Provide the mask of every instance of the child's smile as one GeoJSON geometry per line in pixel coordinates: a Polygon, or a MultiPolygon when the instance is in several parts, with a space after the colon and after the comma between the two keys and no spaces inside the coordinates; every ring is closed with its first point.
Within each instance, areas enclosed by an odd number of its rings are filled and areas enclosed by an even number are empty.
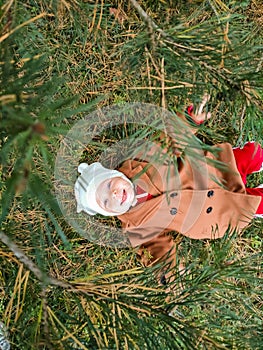
{"type": "Polygon", "coordinates": [[[96,199],[101,208],[109,212],[116,213],[123,212],[124,209],[129,210],[133,203],[135,198],[134,188],[131,183],[127,181],[121,177],[115,177],[108,180],[103,181],[98,187],[96,193],[96,199]]]}

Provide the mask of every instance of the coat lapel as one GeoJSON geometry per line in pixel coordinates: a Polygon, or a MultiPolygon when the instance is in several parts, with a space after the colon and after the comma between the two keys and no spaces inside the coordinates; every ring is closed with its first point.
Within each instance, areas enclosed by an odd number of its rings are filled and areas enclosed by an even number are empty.
{"type": "Polygon", "coordinates": [[[141,162],[134,160],[127,160],[122,166],[119,170],[125,174],[134,184],[140,186],[145,192],[149,193],[154,196],[160,195],[162,192],[158,185],[162,183],[160,175],[156,182],[152,181],[152,177],[155,173],[155,180],[158,176],[157,171],[153,166],[149,166],[149,164],[145,162],[141,162]]]}
{"type": "Polygon", "coordinates": [[[147,221],[152,215],[152,213],[158,210],[163,198],[163,196],[158,196],[142,203],[138,204],[134,207],[133,207],[127,212],[121,215],[121,221],[124,222],[128,223],[128,225],[131,225],[136,227],[140,226],[143,222],[147,221]],[[142,213],[143,211],[143,215],[141,215],[142,213]]]}

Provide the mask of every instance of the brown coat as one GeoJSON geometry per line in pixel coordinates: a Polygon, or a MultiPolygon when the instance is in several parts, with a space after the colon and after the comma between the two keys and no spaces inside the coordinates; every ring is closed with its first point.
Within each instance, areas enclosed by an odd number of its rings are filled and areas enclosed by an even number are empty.
{"type": "MultiPolygon", "coordinates": [[[[143,262],[147,265],[160,259],[171,250],[174,266],[175,252],[175,246],[172,238],[167,234],[172,231],[176,231],[188,237],[195,239],[214,239],[222,237],[225,233],[229,226],[240,230],[249,224],[260,202],[260,198],[246,194],[246,190],[236,166],[231,144],[226,143],[214,146],[218,150],[217,154],[206,151],[200,151],[202,156],[199,162],[196,157],[192,159],[186,156],[177,159],[177,165],[169,164],[168,156],[155,164],[147,156],[142,159],[126,160],[119,169],[124,174],[131,179],[147,192],[153,195],[153,198],[132,208],[126,213],[119,216],[124,230],[128,232],[131,245],[135,247],[140,245],[139,254],[143,256],[143,262]],[[222,162],[220,167],[214,167],[210,160],[222,162]],[[146,248],[149,252],[150,259],[143,252],[146,248]],[[224,163],[226,168],[221,168],[224,163]],[[151,161],[151,165],[147,162],[151,161]]],[[[159,149],[157,145],[151,149],[151,154],[157,154],[159,149]]],[[[160,152],[158,158],[161,159],[160,152]]]]}

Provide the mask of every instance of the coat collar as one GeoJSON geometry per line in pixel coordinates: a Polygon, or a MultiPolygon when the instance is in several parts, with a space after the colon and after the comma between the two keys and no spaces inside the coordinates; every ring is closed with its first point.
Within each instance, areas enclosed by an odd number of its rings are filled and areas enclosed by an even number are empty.
{"type": "Polygon", "coordinates": [[[133,183],[135,186],[137,185],[141,187],[145,192],[149,193],[154,196],[160,195],[162,192],[162,186],[159,185],[162,184],[162,179],[156,168],[146,162],[141,162],[134,160],[127,160],[119,170],[125,174],[133,183]]]}

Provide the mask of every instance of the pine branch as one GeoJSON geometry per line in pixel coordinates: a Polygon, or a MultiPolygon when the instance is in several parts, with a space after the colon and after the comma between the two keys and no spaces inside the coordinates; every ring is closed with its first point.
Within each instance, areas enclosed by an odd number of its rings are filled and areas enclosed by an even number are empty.
{"type": "Polygon", "coordinates": [[[201,48],[197,48],[180,44],[177,43],[173,37],[168,34],[156,24],[153,20],[143,9],[136,0],[130,0],[130,2],[137,11],[142,19],[148,26],[150,30],[151,36],[155,30],[160,36],[163,40],[160,42],[165,46],[167,46],[171,50],[177,55],[181,53],[185,56],[201,65],[204,68],[217,80],[221,80],[231,88],[234,88],[239,90],[241,94],[245,97],[247,101],[251,102],[256,103],[255,97],[251,94],[246,93],[243,82],[239,84],[233,80],[231,72],[223,67],[215,67],[208,63],[206,59],[204,60],[198,56],[192,55],[191,51],[202,52],[201,48]],[[175,52],[171,47],[176,47],[179,52],[175,52]]]}
{"type": "Polygon", "coordinates": [[[13,241],[4,233],[0,230],[0,239],[14,254],[19,260],[19,261],[27,267],[41,282],[47,285],[51,285],[64,288],[71,288],[71,285],[67,283],[61,281],[55,278],[51,277],[47,275],[42,271],[39,268],[13,241]]]}
{"type": "Polygon", "coordinates": [[[161,37],[169,42],[172,42],[173,45],[179,47],[183,52],[187,52],[188,48],[175,42],[174,39],[158,26],[153,20],[142,8],[138,3],[136,0],[130,0],[131,3],[133,7],[137,10],[143,21],[147,24],[151,31],[151,33],[154,31],[158,32],[161,36],[161,37]]]}
{"type": "Polygon", "coordinates": [[[5,40],[11,35],[15,33],[17,31],[21,29],[21,28],[26,26],[43,17],[48,16],[53,16],[49,14],[48,14],[44,12],[24,22],[13,29],[6,33],[0,37],[0,43],[1,43],[5,40]]]}
{"type": "Polygon", "coordinates": [[[137,11],[141,17],[144,22],[152,29],[156,31],[161,34],[164,38],[170,39],[170,36],[162,30],[142,8],[138,3],[136,0],[130,0],[130,1],[132,5],[137,11]]]}

